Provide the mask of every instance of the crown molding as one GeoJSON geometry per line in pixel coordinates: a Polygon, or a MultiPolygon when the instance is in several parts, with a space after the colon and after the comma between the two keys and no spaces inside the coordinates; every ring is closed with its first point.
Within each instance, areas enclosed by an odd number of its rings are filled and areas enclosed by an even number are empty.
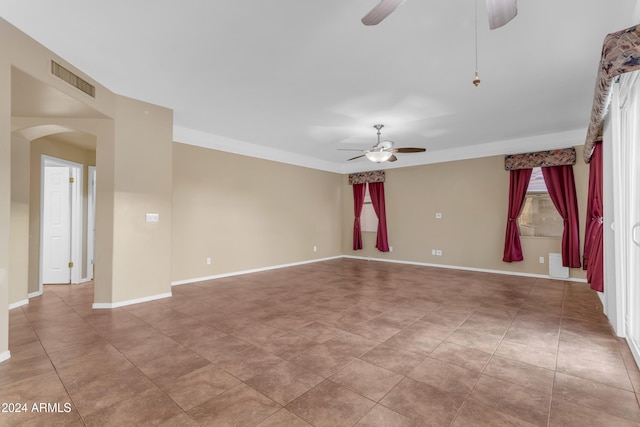
{"type": "Polygon", "coordinates": [[[572,147],[583,144],[587,133],[586,128],[562,132],[525,137],[488,143],[427,152],[403,157],[401,162],[379,164],[370,162],[352,163],[340,163],[321,160],[269,147],[259,145],[179,126],[174,126],[174,141],[180,143],[257,158],[341,174],[345,174],[375,170],[399,168],[500,155],[514,154],[572,147]]]}

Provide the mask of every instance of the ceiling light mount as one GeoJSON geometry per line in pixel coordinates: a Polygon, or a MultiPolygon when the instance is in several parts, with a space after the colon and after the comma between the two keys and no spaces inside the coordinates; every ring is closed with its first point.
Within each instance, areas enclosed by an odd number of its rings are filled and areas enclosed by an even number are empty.
{"type": "Polygon", "coordinates": [[[340,149],[338,150],[359,151],[365,153],[349,159],[349,161],[365,157],[369,160],[376,163],[381,163],[386,161],[393,162],[397,160],[395,153],[415,153],[424,152],[425,148],[408,147],[406,148],[394,148],[394,144],[393,141],[387,140],[381,140],[381,129],[385,126],[382,124],[376,124],[372,126],[377,130],[377,142],[374,146],[367,150],[353,149],[340,149]]]}

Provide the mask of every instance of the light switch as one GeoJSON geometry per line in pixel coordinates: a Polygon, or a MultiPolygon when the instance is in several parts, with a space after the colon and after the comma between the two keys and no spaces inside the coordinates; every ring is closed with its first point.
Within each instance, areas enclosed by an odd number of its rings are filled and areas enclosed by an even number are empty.
{"type": "Polygon", "coordinates": [[[159,222],[159,214],[157,213],[146,213],[146,222],[159,222]]]}

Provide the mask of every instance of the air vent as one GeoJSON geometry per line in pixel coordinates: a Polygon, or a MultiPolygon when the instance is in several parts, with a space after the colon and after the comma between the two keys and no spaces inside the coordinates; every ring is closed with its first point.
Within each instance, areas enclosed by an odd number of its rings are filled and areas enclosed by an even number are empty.
{"type": "Polygon", "coordinates": [[[562,254],[558,253],[548,253],[549,263],[549,276],[555,278],[565,279],[569,278],[569,268],[562,265],[562,254]]]}
{"type": "Polygon", "coordinates": [[[59,64],[52,60],[51,63],[51,73],[66,82],[85,93],[94,98],[95,98],[95,87],[83,79],[59,64]]]}

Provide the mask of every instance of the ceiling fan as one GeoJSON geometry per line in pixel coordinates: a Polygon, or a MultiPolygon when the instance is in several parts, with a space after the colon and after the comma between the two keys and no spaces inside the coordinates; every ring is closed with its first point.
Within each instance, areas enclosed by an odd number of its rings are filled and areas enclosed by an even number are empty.
{"type": "MultiPolygon", "coordinates": [[[[517,13],[517,0],[486,0],[489,24],[491,30],[499,28],[505,25],[515,17],[517,13]]],[[[402,4],[405,0],[382,0],[366,15],[362,19],[363,24],[369,26],[378,24],[393,12],[396,8],[402,4]]]]}
{"type": "Polygon", "coordinates": [[[388,140],[380,141],[381,132],[379,131],[385,126],[381,124],[377,124],[373,126],[377,131],[377,143],[371,148],[367,150],[347,149],[340,149],[338,150],[351,151],[359,151],[365,153],[348,159],[349,161],[364,157],[376,163],[380,163],[385,161],[394,162],[397,160],[395,153],[412,153],[425,152],[426,148],[416,148],[412,147],[400,148],[393,148],[394,143],[388,140]]]}

